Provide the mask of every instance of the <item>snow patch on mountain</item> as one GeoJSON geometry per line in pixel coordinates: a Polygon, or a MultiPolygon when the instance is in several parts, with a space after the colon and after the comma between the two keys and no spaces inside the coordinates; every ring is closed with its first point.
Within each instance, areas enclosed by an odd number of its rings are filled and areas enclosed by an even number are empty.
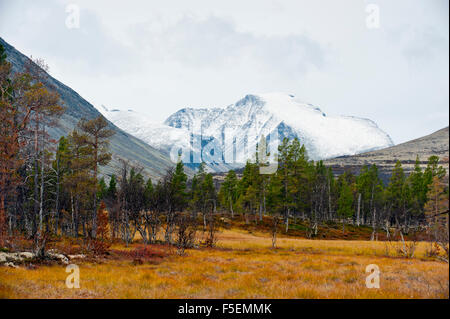
{"type": "MultiPolygon", "coordinates": [[[[103,114],[116,125],[127,132],[141,139],[156,148],[169,152],[175,147],[187,149],[192,149],[196,152],[205,152],[206,143],[202,143],[200,147],[193,147],[191,133],[208,141],[213,140],[216,146],[224,147],[225,132],[238,139],[248,136],[257,137],[249,143],[254,145],[262,135],[266,137],[276,132],[281,140],[285,137],[290,139],[297,138],[304,144],[310,157],[315,160],[331,158],[344,155],[351,155],[384,148],[393,145],[392,139],[371,120],[350,116],[328,116],[318,107],[304,102],[289,94],[281,93],[271,93],[269,94],[248,95],[231,105],[221,108],[184,108],[169,116],[163,124],[152,121],[142,114],[129,110],[125,111],[104,109],[103,114]]],[[[209,166],[216,171],[226,170],[235,165],[223,165],[217,159],[209,166]]],[[[242,158],[243,154],[236,154],[237,158],[242,158]]],[[[245,164],[245,160],[238,164],[245,164]]]]}
{"type": "Polygon", "coordinates": [[[280,138],[286,137],[291,138],[297,137],[309,152],[311,159],[324,159],[344,155],[349,155],[392,146],[393,142],[389,136],[384,132],[371,120],[349,116],[328,116],[319,108],[311,104],[304,103],[292,95],[281,93],[269,93],[271,94],[248,95],[234,104],[221,109],[195,109],[189,108],[180,110],[169,117],[164,123],[169,126],[182,129],[189,129],[201,122],[202,131],[204,135],[212,136],[220,140],[225,129],[231,129],[234,135],[238,137],[252,134],[267,136],[276,129],[281,134],[280,138]]]}
{"type": "Polygon", "coordinates": [[[182,128],[176,128],[153,121],[143,114],[141,114],[130,109],[126,110],[114,109],[110,110],[104,106],[102,106],[102,114],[109,120],[128,133],[131,134],[147,143],[155,148],[164,151],[168,151],[172,145],[176,145],[189,148],[190,140],[189,131],[182,128]]]}

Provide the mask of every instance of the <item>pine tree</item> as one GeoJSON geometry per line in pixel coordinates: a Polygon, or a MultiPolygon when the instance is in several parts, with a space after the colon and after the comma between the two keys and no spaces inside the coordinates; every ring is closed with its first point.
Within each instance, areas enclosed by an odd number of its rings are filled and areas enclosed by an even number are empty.
{"type": "MultiPolygon", "coordinates": [[[[111,153],[107,152],[107,148],[109,143],[109,138],[116,134],[113,130],[108,128],[109,124],[102,115],[92,120],[81,119],[78,125],[81,131],[85,133],[85,143],[91,146],[93,151],[92,165],[93,171],[93,177],[96,181],[98,172],[98,167],[108,164],[111,159],[111,153]]],[[[93,223],[92,228],[92,237],[96,238],[96,233],[97,225],[96,227],[97,199],[96,193],[93,198],[94,198],[93,206],[94,206],[92,219],[93,223]]]]}
{"type": "Polygon", "coordinates": [[[359,207],[361,213],[359,217],[357,215],[358,222],[362,219],[366,224],[369,219],[371,220],[373,229],[372,238],[374,237],[376,231],[377,219],[377,210],[380,211],[379,207],[382,199],[383,191],[383,184],[379,176],[377,166],[374,164],[369,167],[365,166],[362,168],[360,173],[356,180],[356,185],[357,193],[361,195],[358,199],[359,207]]]}
{"type": "Polygon", "coordinates": [[[153,184],[151,178],[148,178],[147,182],[146,183],[144,193],[145,209],[150,210],[154,208],[154,194],[155,192],[153,184]]]}
{"type": "Polygon", "coordinates": [[[173,196],[173,209],[176,211],[180,211],[184,210],[187,204],[188,195],[186,191],[187,176],[184,172],[184,165],[181,160],[177,163],[173,176],[172,174],[172,179],[171,184],[173,196]]]}
{"type": "Polygon", "coordinates": [[[200,182],[199,182],[197,174],[193,176],[191,183],[191,189],[189,195],[189,200],[188,204],[194,218],[198,217],[197,216],[197,213],[201,210],[200,205],[200,196],[201,198],[200,189],[200,182]]]}
{"type": "Polygon", "coordinates": [[[288,231],[289,223],[289,215],[291,210],[295,205],[292,195],[290,182],[291,180],[291,170],[290,170],[292,163],[292,154],[290,144],[288,139],[284,138],[281,144],[278,149],[278,165],[279,163],[277,174],[279,176],[282,187],[281,193],[282,195],[283,212],[286,228],[286,232],[288,231]]]}
{"type": "Polygon", "coordinates": [[[438,176],[438,178],[442,178],[446,175],[446,171],[442,166],[438,166],[439,162],[439,157],[435,155],[431,155],[428,159],[427,167],[424,173],[425,183],[428,185],[432,183],[435,176],[438,176]]]}
{"type": "Polygon", "coordinates": [[[115,175],[113,174],[110,179],[109,184],[107,191],[107,197],[110,199],[115,200],[117,195],[117,179],[115,175]]]}
{"type": "Polygon", "coordinates": [[[106,183],[103,176],[101,178],[98,183],[97,190],[97,198],[98,200],[102,200],[106,197],[107,193],[107,188],[108,190],[106,183]]]}
{"type": "Polygon", "coordinates": [[[347,182],[344,178],[340,187],[340,191],[339,196],[337,210],[338,216],[342,219],[343,227],[343,233],[345,233],[345,220],[351,217],[353,214],[352,206],[353,202],[353,195],[351,187],[347,184],[347,182]]]}
{"type": "Polygon", "coordinates": [[[253,214],[256,206],[257,206],[258,200],[257,194],[258,190],[255,179],[255,169],[257,169],[257,166],[249,161],[248,160],[243,170],[242,177],[238,184],[238,195],[237,206],[239,210],[242,214],[245,219],[245,222],[248,223],[248,213],[253,214]]]}
{"type": "Polygon", "coordinates": [[[55,159],[52,164],[53,178],[51,185],[54,185],[52,190],[55,195],[54,202],[55,200],[55,208],[56,218],[54,232],[56,234],[58,234],[58,229],[60,225],[61,213],[61,203],[65,194],[64,195],[64,190],[62,187],[66,176],[70,173],[69,168],[69,142],[66,137],[62,136],[59,140],[58,146],[55,155],[55,159]]]}
{"type": "Polygon", "coordinates": [[[90,173],[92,155],[93,151],[92,146],[86,143],[86,136],[75,130],[68,136],[68,160],[67,164],[69,173],[63,180],[63,186],[69,194],[71,221],[71,229],[74,236],[78,237],[80,222],[83,230],[83,235],[87,236],[87,212],[89,208],[89,198],[96,194],[96,181],[90,173]]]}
{"type": "Polygon", "coordinates": [[[304,213],[309,206],[308,189],[308,157],[304,145],[300,145],[299,139],[295,138],[292,142],[289,148],[289,157],[290,162],[288,162],[289,173],[288,180],[288,192],[289,196],[292,200],[292,207],[295,217],[298,212],[304,213]]]}
{"type": "Polygon", "coordinates": [[[418,216],[423,213],[425,203],[426,199],[427,188],[425,184],[424,175],[420,166],[419,156],[416,156],[415,167],[414,165],[414,170],[408,177],[408,182],[411,188],[411,198],[413,210],[414,215],[418,216]]]}
{"type": "Polygon", "coordinates": [[[236,203],[238,195],[238,182],[236,174],[234,170],[230,170],[227,174],[221,186],[218,196],[223,207],[229,210],[232,218],[234,217],[234,210],[236,203]]]}
{"type": "Polygon", "coordinates": [[[272,215],[279,215],[283,213],[284,206],[282,201],[283,201],[282,189],[283,187],[281,180],[277,174],[275,174],[270,176],[268,187],[267,205],[272,215]]]}
{"type": "Polygon", "coordinates": [[[397,161],[392,173],[389,184],[387,188],[387,196],[391,206],[393,213],[395,221],[397,228],[406,223],[408,218],[408,214],[410,210],[410,190],[400,161],[397,161]]]}

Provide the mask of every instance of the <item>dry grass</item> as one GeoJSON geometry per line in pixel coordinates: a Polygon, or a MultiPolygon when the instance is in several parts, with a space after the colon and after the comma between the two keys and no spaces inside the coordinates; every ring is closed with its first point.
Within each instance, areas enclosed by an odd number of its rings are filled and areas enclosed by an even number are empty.
{"type": "MultiPolygon", "coordinates": [[[[278,238],[278,250],[271,249],[271,238],[263,234],[250,234],[237,230],[225,230],[220,235],[217,249],[188,250],[186,256],[168,255],[157,262],[145,261],[138,265],[128,258],[113,258],[104,260],[100,263],[86,262],[80,264],[80,289],[68,289],[65,285],[66,274],[64,266],[41,266],[34,270],[0,267],[0,298],[6,298],[449,298],[449,265],[425,258],[425,244],[419,244],[415,258],[409,259],[390,256],[386,257],[386,246],[384,242],[311,240],[288,238],[278,238]],[[377,264],[381,271],[379,289],[369,289],[365,287],[366,267],[370,264],[377,264]]],[[[117,245],[112,248],[129,251],[141,245],[134,244],[127,249],[117,245]]]]}

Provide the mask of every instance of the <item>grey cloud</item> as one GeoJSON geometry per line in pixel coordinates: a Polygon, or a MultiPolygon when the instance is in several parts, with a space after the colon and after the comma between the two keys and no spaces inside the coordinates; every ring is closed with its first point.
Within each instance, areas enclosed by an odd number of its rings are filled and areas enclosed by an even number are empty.
{"type": "Polygon", "coordinates": [[[448,52],[448,39],[446,40],[444,36],[437,30],[431,27],[420,30],[414,30],[410,38],[406,42],[404,47],[403,52],[407,58],[414,59],[427,59],[431,58],[436,54],[440,53],[447,48],[448,52]]]}
{"type": "Polygon", "coordinates": [[[153,59],[157,59],[180,62],[182,64],[197,68],[211,68],[237,66],[242,63],[256,64],[260,71],[280,73],[286,76],[301,76],[312,68],[321,68],[326,62],[326,53],[323,47],[317,42],[305,36],[259,36],[249,33],[238,31],[230,21],[212,15],[206,19],[197,19],[193,17],[185,16],[176,23],[156,31],[149,29],[142,33],[142,25],[132,35],[138,46],[145,49],[153,59]]]}
{"type": "MultiPolygon", "coordinates": [[[[68,15],[65,11],[65,5],[58,2],[49,2],[45,7],[36,1],[18,1],[8,7],[4,5],[1,7],[6,9],[8,13],[2,12],[0,16],[0,20],[4,20],[1,26],[9,34],[16,38],[28,40],[26,45],[34,48],[39,52],[45,52],[57,58],[62,58],[67,62],[73,62],[77,67],[81,67],[83,72],[89,75],[116,75],[131,71],[135,67],[131,61],[133,61],[133,52],[112,38],[103,27],[98,17],[87,9],[80,7],[80,29],[70,29],[66,27],[65,21],[68,15]],[[21,28],[15,28],[19,23],[8,23],[8,19],[21,19],[21,28]]],[[[15,40],[6,38],[7,41],[15,40]]]]}
{"type": "Polygon", "coordinates": [[[434,58],[441,55],[448,55],[448,43],[449,45],[448,33],[441,29],[437,29],[436,27],[429,25],[419,28],[412,25],[405,25],[392,30],[387,34],[392,42],[400,45],[403,56],[412,64],[417,64],[430,61],[434,58]]]}

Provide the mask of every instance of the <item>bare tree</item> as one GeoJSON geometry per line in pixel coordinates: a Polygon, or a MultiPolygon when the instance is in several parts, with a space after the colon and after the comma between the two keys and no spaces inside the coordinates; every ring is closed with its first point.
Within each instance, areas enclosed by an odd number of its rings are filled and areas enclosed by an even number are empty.
{"type": "Polygon", "coordinates": [[[216,244],[218,239],[217,234],[218,229],[217,228],[216,216],[215,215],[216,211],[215,200],[213,200],[214,204],[212,206],[207,218],[206,230],[206,234],[205,245],[208,247],[214,247],[216,244]]]}
{"type": "Polygon", "coordinates": [[[179,214],[176,219],[177,231],[177,238],[176,242],[177,250],[179,255],[185,255],[185,249],[194,247],[195,241],[195,237],[197,229],[197,222],[195,218],[188,214],[179,214]]]}

